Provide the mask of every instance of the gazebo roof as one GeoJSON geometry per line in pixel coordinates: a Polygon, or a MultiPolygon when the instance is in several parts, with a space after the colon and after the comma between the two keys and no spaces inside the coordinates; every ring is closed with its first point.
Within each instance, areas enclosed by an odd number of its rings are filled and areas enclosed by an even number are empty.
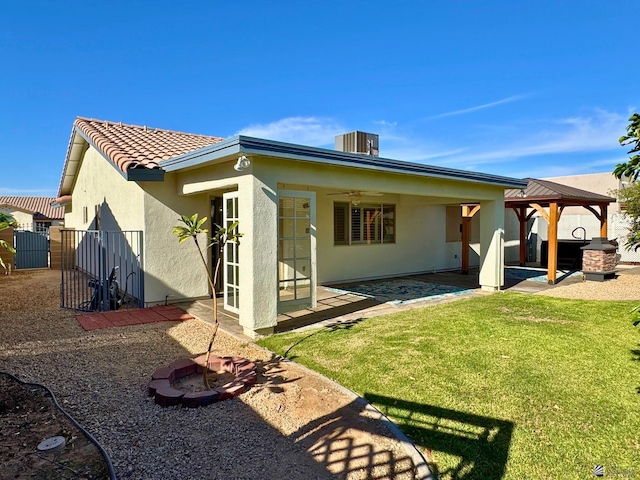
{"type": "Polygon", "coordinates": [[[509,189],[505,190],[505,206],[509,207],[526,206],[532,203],[545,207],[551,203],[555,203],[566,206],[599,205],[612,203],[616,201],[615,198],[587,191],[550,181],[531,178],[526,178],[528,185],[524,191],[517,189],[509,189]]]}

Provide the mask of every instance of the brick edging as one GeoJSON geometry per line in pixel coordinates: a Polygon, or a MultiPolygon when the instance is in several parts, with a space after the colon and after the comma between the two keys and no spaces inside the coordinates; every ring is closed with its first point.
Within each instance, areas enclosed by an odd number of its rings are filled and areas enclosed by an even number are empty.
{"type": "Polygon", "coordinates": [[[167,366],[156,369],[147,387],[148,396],[153,396],[156,404],[163,406],[175,406],[180,404],[184,407],[192,408],[209,405],[218,401],[229,399],[239,395],[257,382],[256,364],[244,358],[240,357],[226,357],[210,356],[206,365],[206,353],[193,359],[189,358],[181,358],[171,363],[167,366]],[[172,384],[190,375],[203,373],[205,367],[212,373],[223,372],[235,375],[234,380],[216,388],[197,392],[187,392],[174,388],[172,384]]]}

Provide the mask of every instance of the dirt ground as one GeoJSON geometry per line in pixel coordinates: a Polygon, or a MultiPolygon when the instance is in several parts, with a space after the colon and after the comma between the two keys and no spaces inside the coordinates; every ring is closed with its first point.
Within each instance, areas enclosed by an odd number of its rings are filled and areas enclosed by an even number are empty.
{"type": "MultiPolygon", "coordinates": [[[[18,271],[0,278],[0,369],[25,381],[39,383],[50,388],[60,403],[107,451],[119,478],[194,478],[199,469],[207,469],[206,478],[383,478],[406,479],[415,478],[414,463],[401,442],[350,395],[330,381],[293,363],[281,360],[265,350],[220,333],[214,347],[214,354],[221,356],[238,355],[257,362],[259,382],[236,399],[217,403],[201,409],[161,408],[146,396],[146,386],[154,370],[178,358],[198,355],[204,352],[211,334],[211,326],[199,320],[138,325],[85,332],[75,319],[75,312],[59,308],[59,271],[18,271]],[[215,459],[201,443],[199,435],[224,438],[225,442],[216,442],[215,459]],[[237,462],[250,449],[255,449],[250,462],[237,462]],[[218,476],[209,472],[211,465],[221,470],[218,476]],[[184,443],[191,445],[187,456],[184,443]],[[207,462],[193,459],[208,458],[207,462]]],[[[38,416],[43,412],[52,413],[51,407],[23,410],[28,404],[24,391],[17,400],[15,389],[0,388],[0,465],[12,465],[13,470],[0,470],[0,477],[7,478],[34,458],[35,446],[45,438],[61,434],[68,441],[59,463],[69,466],[81,436],[69,427],[38,416]],[[7,413],[18,411],[23,423],[16,423],[7,413]],[[12,433],[4,433],[10,424],[17,429],[12,433]],[[33,430],[33,435],[27,441],[24,434],[33,430]]],[[[102,478],[87,471],[81,476],[71,473],[71,468],[57,467],[60,477],[46,475],[40,478],[102,478]]]]}
{"type": "MultiPolygon", "coordinates": [[[[108,477],[107,463],[98,448],[89,440],[87,436],[56,408],[45,388],[24,384],[7,375],[0,374],[0,478],[24,479],[31,478],[63,479],[68,478],[80,478],[95,479],[108,477]],[[66,442],[62,451],[43,445],[40,450],[26,447],[40,444],[43,440],[63,437],[66,442]],[[69,446],[65,445],[69,438],[69,446]]],[[[50,443],[53,447],[58,444],[50,443]]]]}

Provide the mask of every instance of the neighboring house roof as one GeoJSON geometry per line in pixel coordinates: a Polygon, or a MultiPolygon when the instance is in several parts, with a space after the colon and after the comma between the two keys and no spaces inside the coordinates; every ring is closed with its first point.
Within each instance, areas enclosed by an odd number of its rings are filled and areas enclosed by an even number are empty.
{"type": "Polygon", "coordinates": [[[32,197],[10,196],[0,196],[0,206],[5,207],[11,207],[21,211],[33,214],[34,218],[39,219],[64,220],[64,208],[55,208],[50,205],[55,199],[50,197],[32,197]]]}
{"type": "Polygon", "coordinates": [[[562,203],[568,205],[577,205],[606,204],[616,202],[615,198],[606,196],[561,184],[545,180],[526,178],[527,186],[524,190],[518,189],[510,189],[505,191],[505,203],[511,206],[514,204],[537,203],[543,206],[548,206],[549,203],[562,203]]]}
{"type": "Polygon", "coordinates": [[[60,195],[69,194],[79,161],[90,144],[104,155],[126,177],[131,180],[162,179],[149,172],[156,170],[161,176],[162,172],[158,164],[160,161],[175,157],[224,140],[219,137],[185,133],[143,126],[138,126],[81,117],[77,117],[73,126],[59,190],[60,195]]]}

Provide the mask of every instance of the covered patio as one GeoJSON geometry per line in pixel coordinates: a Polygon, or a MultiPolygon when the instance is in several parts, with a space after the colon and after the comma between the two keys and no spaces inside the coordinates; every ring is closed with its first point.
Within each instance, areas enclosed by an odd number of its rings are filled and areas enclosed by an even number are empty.
{"type": "MultiPolygon", "coordinates": [[[[475,296],[491,294],[482,289],[479,282],[479,270],[475,268],[466,274],[456,271],[411,275],[361,282],[321,285],[316,288],[317,305],[278,315],[274,334],[297,329],[309,329],[336,324],[347,325],[366,318],[458,300],[475,296]]],[[[522,274],[524,270],[506,267],[504,290],[515,291],[523,293],[535,293],[554,288],[557,284],[551,285],[546,282],[539,281],[542,271],[538,268],[529,268],[522,274]]],[[[237,314],[225,310],[219,301],[218,314],[220,325],[224,330],[247,340],[252,339],[245,335],[237,314]]],[[[212,298],[176,304],[191,314],[205,321],[211,321],[213,304],[212,298]]],[[[582,276],[568,276],[557,279],[563,285],[581,282],[582,276]]]]}

